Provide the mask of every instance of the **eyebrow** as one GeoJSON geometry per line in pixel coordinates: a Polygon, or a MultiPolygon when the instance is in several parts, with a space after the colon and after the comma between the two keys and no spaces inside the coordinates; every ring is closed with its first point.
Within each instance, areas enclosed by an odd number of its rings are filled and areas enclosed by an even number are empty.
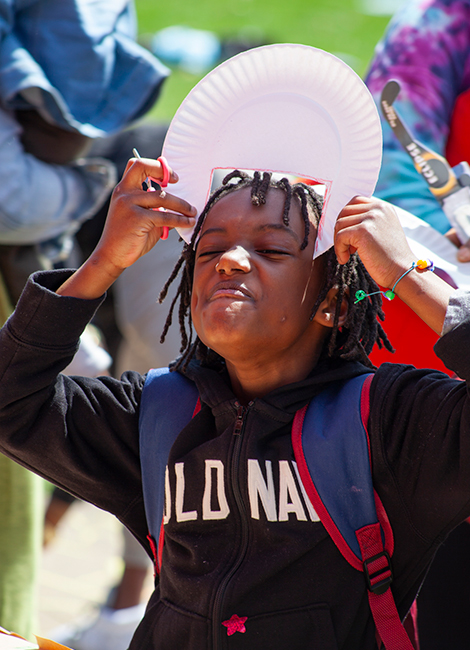
{"type": "MultiPolygon", "coordinates": [[[[300,240],[294,230],[284,224],[276,223],[267,223],[259,225],[255,228],[255,232],[259,232],[280,231],[284,232],[288,234],[299,244],[300,240]]],[[[216,233],[225,233],[227,229],[220,227],[214,227],[206,230],[200,235],[199,241],[206,235],[216,233]]]]}

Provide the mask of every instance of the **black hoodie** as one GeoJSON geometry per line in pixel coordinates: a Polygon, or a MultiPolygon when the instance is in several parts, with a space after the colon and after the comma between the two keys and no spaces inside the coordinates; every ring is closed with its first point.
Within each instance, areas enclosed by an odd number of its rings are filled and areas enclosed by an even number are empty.
{"type": "MultiPolygon", "coordinates": [[[[374,649],[375,633],[363,575],[345,561],[319,521],[309,510],[296,474],[290,434],[294,413],[329,384],[370,371],[359,363],[322,359],[305,380],[280,388],[251,403],[244,412],[242,428],[234,436],[239,408],[225,373],[191,363],[186,375],[197,384],[202,404],[201,412],[184,428],[172,448],[168,465],[169,497],[161,574],[145,616],[130,646],[136,650],[264,649],[287,650],[374,649]],[[258,475],[273,477],[275,499],[251,500],[258,475]]],[[[58,374],[71,361],[80,333],[100,302],[58,296],[53,292],[64,280],[64,272],[40,273],[30,280],[14,315],[0,333],[0,450],[65,489],[116,515],[135,535],[150,553],[142,496],[138,434],[139,403],[145,377],[128,372],[121,379],[68,377],[58,374]]],[[[438,372],[385,363],[375,374],[371,387],[369,428],[374,485],[391,520],[395,541],[393,590],[400,614],[405,616],[436,549],[451,529],[470,515],[470,415],[466,384],[438,372]]],[[[435,348],[445,363],[462,377],[469,377],[470,324],[467,320],[441,339],[435,348]]]]}

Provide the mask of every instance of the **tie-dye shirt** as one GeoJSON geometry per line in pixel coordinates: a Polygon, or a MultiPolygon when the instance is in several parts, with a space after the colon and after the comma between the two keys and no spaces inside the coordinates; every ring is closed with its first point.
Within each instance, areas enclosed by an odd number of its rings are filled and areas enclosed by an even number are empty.
{"type": "MultiPolygon", "coordinates": [[[[416,139],[442,155],[447,155],[452,165],[464,159],[470,162],[470,0],[418,0],[407,3],[393,18],[376,50],[366,81],[378,105],[383,87],[388,79],[397,79],[401,85],[401,90],[394,105],[403,121],[416,139]],[[460,149],[457,154],[454,144],[450,153],[450,135],[460,149]]],[[[431,194],[426,183],[420,176],[389,126],[381,114],[384,136],[384,159],[375,195],[397,204],[424,219],[440,232],[446,232],[450,227],[449,222],[436,199],[431,194]]]]}

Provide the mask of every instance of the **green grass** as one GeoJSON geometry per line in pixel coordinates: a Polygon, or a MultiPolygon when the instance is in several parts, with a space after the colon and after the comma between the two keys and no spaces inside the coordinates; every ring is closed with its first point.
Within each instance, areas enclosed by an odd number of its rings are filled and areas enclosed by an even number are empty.
{"type": "MultiPolygon", "coordinates": [[[[248,29],[263,35],[266,43],[287,42],[303,43],[324,49],[341,57],[363,77],[374,49],[388,22],[389,16],[369,16],[358,10],[360,0],[264,0],[175,0],[166,4],[152,0],[136,0],[140,34],[143,42],[148,42],[150,36],[160,29],[172,25],[184,25],[213,31],[222,39],[232,37],[242,30],[248,29]]],[[[151,114],[152,118],[163,121],[170,120],[178,106],[200,77],[176,70],[166,82],[160,98],[151,114]]]]}

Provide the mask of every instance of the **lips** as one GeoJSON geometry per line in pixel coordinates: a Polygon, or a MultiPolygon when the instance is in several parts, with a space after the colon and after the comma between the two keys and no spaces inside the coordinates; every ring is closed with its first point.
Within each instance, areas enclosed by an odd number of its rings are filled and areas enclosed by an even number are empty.
{"type": "Polygon", "coordinates": [[[252,294],[248,290],[247,288],[240,284],[236,282],[230,281],[224,281],[216,284],[210,292],[208,299],[210,301],[215,300],[219,298],[228,297],[235,298],[233,297],[246,298],[253,298],[252,294]]]}

